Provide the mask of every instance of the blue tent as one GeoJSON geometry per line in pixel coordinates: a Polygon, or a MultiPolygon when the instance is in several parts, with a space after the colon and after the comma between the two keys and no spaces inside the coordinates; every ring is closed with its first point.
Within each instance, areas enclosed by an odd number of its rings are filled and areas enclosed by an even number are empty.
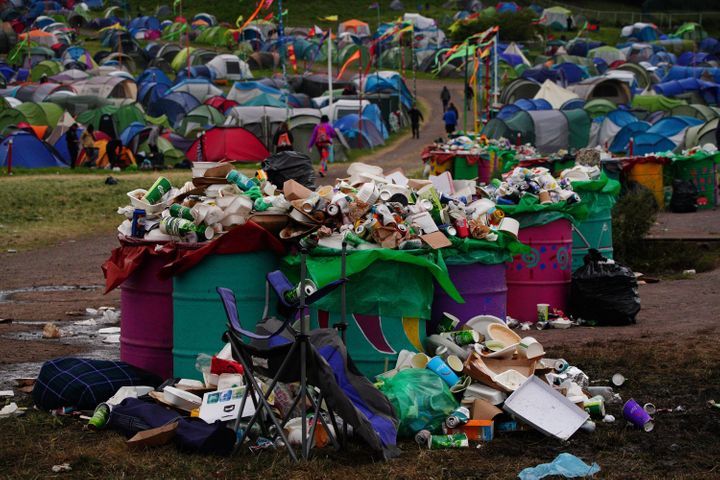
{"type": "Polygon", "coordinates": [[[378,130],[373,121],[364,118],[362,124],[362,131],[360,131],[360,117],[356,114],[350,114],[344,116],[335,122],[333,126],[341,132],[347,141],[348,145],[352,148],[372,148],[384,144],[384,140],[382,134],[378,130]]]}
{"type": "Polygon", "coordinates": [[[684,52],[677,57],[677,64],[681,66],[692,66],[705,63],[712,61],[716,61],[718,59],[713,55],[711,55],[705,52],[684,52]]]}
{"type": "Polygon", "coordinates": [[[363,122],[367,121],[371,121],[382,135],[385,141],[389,136],[389,134],[386,126],[382,119],[382,113],[378,105],[374,104],[370,104],[364,108],[362,113],[363,117],[363,122]]]}
{"type": "Polygon", "coordinates": [[[575,56],[587,57],[588,52],[593,49],[604,45],[603,42],[587,40],[583,39],[577,39],[569,43],[568,50],[568,54],[575,56]]]}
{"type": "Polygon", "coordinates": [[[364,90],[366,93],[387,92],[398,94],[399,92],[401,103],[408,109],[413,105],[413,97],[402,78],[398,73],[390,76],[386,76],[378,74],[369,74],[365,81],[364,90]]]}
{"type": "Polygon", "coordinates": [[[566,62],[552,67],[557,70],[561,70],[566,81],[566,82],[570,84],[577,83],[589,77],[590,76],[585,68],[582,67],[573,63],[566,62]]]}
{"type": "Polygon", "coordinates": [[[700,50],[706,52],[714,54],[720,54],[720,41],[712,37],[708,37],[700,42],[699,47],[700,50]]]}
{"type": "Polygon", "coordinates": [[[562,70],[554,70],[543,67],[538,67],[536,68],[528,68],[522,72],[521,77],[522,78],[535,81],[541,84],[546,80],[551,80],[552,82],[560,84],[564,79],[562,70]]]}
{"type": "Polygon", "coordinates": [[[149,127],[139,122],[132,122],[120,135],[120,139],[123,145],[128,146],[133,138],[139,133],[149,127]]]}
{"type": "Polygon", "coordinates": [[[169,87],[173,85],[173,83],[165,73],[161,69],[153,67],[145,70],[137,77],[136,82],[139,86],[146,82],[155,82],[167,85],[169,87]]]}
{"type": "Polygon", "coordinates": [[[560,110],[564,111],[571,110],[579,109],[583,109],[586,102],[583,99],[577,98],[568,100],[561,106],[560,110]]]}
{"type": "Polygon", "coordinates": [[[65,167],[69,166],[55,149],[32,134],[24,131],[17,131],[4,138],[0,144],[0,167],[7,167],[9,142],[12,138],[13,143],[12,148],[12,163],[13,167],[22,168],[36,168],[65,167]]]}
{"type": "Polygon", "coordinates": [[[160,21],[156,17],[148,16],[142,16],[140,17],[136,17],[131,20],[127,27],[131,32],[143,29],[152,30],[161,30],[160,21]]]}
{"type": "Polygon", "coordinates": [[[513,2],[499,2],[496,6],[497,13],[504,13],[508,12],[511,13],[515,13],[519,12],[521,8],[517,3],[513,2]]]}
{"type": "Polygon", "coordinates": [[[671,140],[664,136],[656,133],[644,133],[637,135],[634,139],[634,144],[633,151],[634,155],[643,155],[675,150],[676,146],[671,140]]]}
{"type": "Polygon", "coordinates": [[[698,125],[704,123],[704,121],[693,117],[678,115],[680,116],[673,116],[661,119],[646,131],[649,133],[656,133],[667,137],[671,137],[679,133],[688,127],[698,125]]]}
{"type": "Polygon", "coordinates": [[[157,101],[167,93],[170,87],[168,85],[161,83],[147,81],[141,85],[138,90],[137,101],[147,108],[153,103],[157,101]]]}
{"type": "Polygon", "coordinates": [[[686,79],[668,81],[652,86],[656,93],[669,97],[674,97],[682,94],[688,92],[696,91],[701,95],[706,104],[711,105],[716,105],[720,103],[720,84],[713,82],[708,82],[694,78],[684,78],[686,79]]]}
{"type": "Polygon", "coordinates": [[[676,56],[669,52],[661,51],[653,54],[649,61],[653,65],[657,65],[661,63],[665,63],[674,65],[677,61],[676,56]]]}
{"type": "Polygon", "coordinates": [[[103,0],[84,0],[84,3],[92,10],[101,10],[104,8],[104,4],[103,0]]]}
{"type": "Polygon", "coordinates": [[[165,96],[148,105],[148,112],[151,116],[158,117],[165,114],[172,126],[179,124],[183,117],[189,112],[201,104],[194,96],[184,92],[172,92],[165,96]]]}
{"type": "Polygon", "coordinates": [[[619,153],[627,151],[627,147],[629,143],[630,139],[641,133],[645,132],[652,126],[647,122],[641,121],[637,121],[624,125],[615,136],[608,149],[613,153],[619,153]]]}
{"type": "Polygon", "coordinates": [[[720,83],[720,68],[716,67],[693,67],[674,65],[662,79],[662,83],[674,80],[680,80],[690,78],[700,79],[703,75],[710,74],[714,79],[714,81],[720,83]]]}
{"type": "Polygon", "coordinates": [[[502,120],[506,120],[513,116],[516,112],[523,111],[548,110],[552,110],[552,105],[544,99],[519,99],[514,104],[510,104],[503,107],[496,117],[502,120]]]}
{"type": "MultiPolygon", "coordinates": [[[[205,65],[190,66],[190,79],[205,79],[211,81],[215,81],[216,74],[214,70],[209,68],[205,65]]],[[[178,84],[187,79],[188,75],[187,69],[181,69],[177,74],[175,84],[178,84]]]]}

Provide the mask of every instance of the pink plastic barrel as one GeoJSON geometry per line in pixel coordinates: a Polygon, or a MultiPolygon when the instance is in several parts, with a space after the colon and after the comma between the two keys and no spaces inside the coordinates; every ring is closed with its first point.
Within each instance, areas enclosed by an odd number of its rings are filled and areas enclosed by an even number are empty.
{"type": "Polygon", "coordinates": [[[172,280],[158,280],[157,273],[166,262],[161,256],[148,255],[143,263],[121,286],[121,322],[120,355],[121,360],[154,373],[163,378],[171,378],[173,370],[173,301],[172,297],[173,285],[172,280]]]}
{"type": "Polygon", "coordinates": [[[492,315],[504,320],[506,316],[507,290],[506,281],[506,268],[505,264],[488,265],[478,263],[466,265],[448,265],[448,270],[452,281],[465,301],[463,304],[455,302],[442,288],[435,284],[430,327],[432,329],[442,320],[443,312],[447,312],[459,318],[461,325],[471,318],[478,315],[492,315]]]}
{"type": "Polygon", "coordinates": [[[571,224],[568,220],[560,219],[545,225],[520,229],[519,240],[532,248],[530,253],[517,257],[514,262],[507,267],[508,305],[508,315],[522,322],[537,322],[537,304],[544,303],[556,308],[566,311],[570,289],[572,270],[571,266],[572,256],[572,237],[571,224]]]}

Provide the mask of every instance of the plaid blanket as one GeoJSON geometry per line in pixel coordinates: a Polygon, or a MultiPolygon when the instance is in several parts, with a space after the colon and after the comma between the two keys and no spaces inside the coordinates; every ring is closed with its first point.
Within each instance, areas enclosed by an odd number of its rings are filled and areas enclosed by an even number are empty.
{"type": "Polygon", "coordinates": [[[66,357],[62,357],[45,362],[42,366],[33,390],[33,400],[39,408],[48,410],[63,407],[74,407],[78,409],[93,409],[99,404],[109,399],[120,387],[125,386],[147,385],[157,387],[162,381],[159,377],[120,361],[95,360],[66,357]]]}

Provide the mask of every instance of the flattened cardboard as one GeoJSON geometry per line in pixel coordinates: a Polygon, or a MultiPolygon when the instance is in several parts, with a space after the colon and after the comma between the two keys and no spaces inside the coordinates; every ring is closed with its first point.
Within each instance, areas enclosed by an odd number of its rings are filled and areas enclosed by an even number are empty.
{"type": "Polygon", "coordinates": [[[313,192],[299,183],[293,180],[288,180],[284,182],[282,190],[285,197],[288,201],[299,200],[308,198],[313,192]]]}
{"type": "Polygon", "coordinates": [[[139,432],[126,442],[127,446],[132,448],[147,447],[155,447],[164,445],[170,442],[174,437],[179,424],[180,423],[176,421],[169,424],[159,427],[146,430],[139,432]]]}
{"type": "Polygon", "coordinates": [[[420,239],[427,243],[430,247],[434,249],[438,249],[451,246],[452,244],[448,238],[442,232],[438,231],[420,236],[420,239]]]}
{"type": "Polygon", "coordinates": [[[207,169],[204,173],[203,177],[226,177],[228,173],[234,169],[233,164],[229,163],[224,163],[218,166],[207,169]]]}
{"type": "Polygon", "coordinates": [[[428,180],[420,179],[409,179],[407,185],[409,187],[414,190],[419,190],[423,187],[432,183],[428,180]]]}

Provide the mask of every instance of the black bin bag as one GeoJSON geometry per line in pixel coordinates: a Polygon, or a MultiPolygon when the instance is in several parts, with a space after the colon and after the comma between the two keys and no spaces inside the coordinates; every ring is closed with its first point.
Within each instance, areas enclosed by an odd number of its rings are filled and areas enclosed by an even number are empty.
{"type": "Polygon", "coordinates": [[[285,181],[290,180],[294,180],[307,188],[315,190],[315,174],[310,157],[303,153],[292,151],[283,151],[271,155],[263,162],[262,166],[268,176],[270,182],[281,189],[285,181]]]}
{"type": "Polygon", "coordinates": [[[697,206],[698,190],[695,184],[691,180],[674,179],[672,186],[672,193],[670,205],[670,210],[674,213],[689,213],[697,211],[697,206]]]}
{"type": "Polygon", "coordinates": [[[572,275],[571,292],[571,314],[575,317],[594,322],[598,325],[625,325],[635,323],[637,314],[640,310],[640,301],[636,277],[630,268],[616,263],[607,263],[607,259],[602,256],[599,251],[592,248],[584,258],[584,265],[576,270],[572,275]]]}

